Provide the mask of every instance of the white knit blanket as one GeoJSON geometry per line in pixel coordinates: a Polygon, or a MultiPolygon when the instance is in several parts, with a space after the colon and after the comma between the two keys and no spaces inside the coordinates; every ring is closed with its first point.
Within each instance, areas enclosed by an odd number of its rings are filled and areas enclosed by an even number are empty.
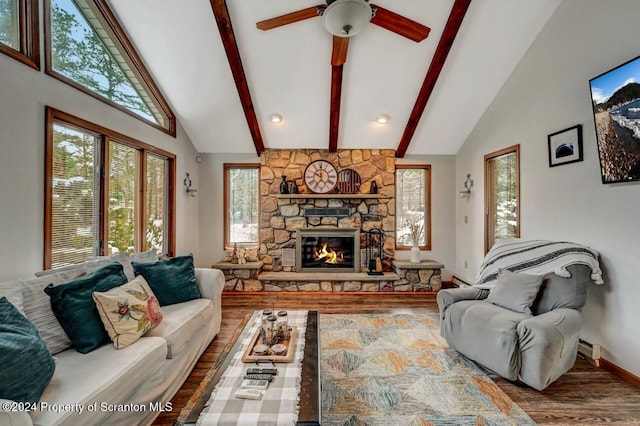
{"type": "Polygon", "coordinates": [[[506,269],[513,272],[521,272],[536,275],[544,275],[552,272],[561,277],[571,277],[570,272],[566,269],[570,265],[581,264],[591,267],[591,278],[595,284],[603,284],[602,275],[598,259],[598,252],[588,247],[568,242],[558,242],[539,240],[523,240],[515,238],[497,242],[487,254],[476,277],[475,287],[487,289],[494,287],[499,269],[506,269]]]}

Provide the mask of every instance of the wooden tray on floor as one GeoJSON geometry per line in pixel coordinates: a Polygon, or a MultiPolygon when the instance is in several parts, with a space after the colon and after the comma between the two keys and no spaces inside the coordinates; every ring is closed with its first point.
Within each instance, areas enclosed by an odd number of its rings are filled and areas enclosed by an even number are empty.
{"type": "Polygon", "coordinates": [[[273,355],[270,350],[268,355],[253,355],[253,350],[260,340],[260,326],[254,334],[251,340],[251,343],[245,351],[242,357],[242,361],[246,363],[262,362],[287,363],[292,363],[295,350],[295,341],[297,332],[296,327],[290,327],[290,338],[287,340],[282,340],[278,342],[287,346],[287,351],[285,355],[273,355]]]}

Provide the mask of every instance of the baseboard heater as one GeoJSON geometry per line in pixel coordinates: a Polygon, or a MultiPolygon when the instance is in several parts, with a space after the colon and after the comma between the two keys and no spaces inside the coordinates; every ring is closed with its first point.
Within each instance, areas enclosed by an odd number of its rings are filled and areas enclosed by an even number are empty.
{"type": "Polygon", "coordinates": [[[579,339],[578,350],[578,354],[583,358],[595,366],[599,366],[600,362],[600,345],[598,344],[591,343],[583,339],[579,339]]]}
{"type": "Polygon", "coordinates": [[[459,278],[454,275],[451,280],[453,284],[459,287],[466,287],[471,286],[471,284],[459,278]]]}

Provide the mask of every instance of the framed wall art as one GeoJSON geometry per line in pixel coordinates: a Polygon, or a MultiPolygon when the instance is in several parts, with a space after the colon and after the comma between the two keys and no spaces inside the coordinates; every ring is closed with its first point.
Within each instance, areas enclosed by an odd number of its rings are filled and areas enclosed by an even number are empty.
{"type": "Polygon", "coordinates": [[[599,154],[602,183],[605,184],[640,180],[640,57],[637,57],[590,80],[591,98],[599,154]]]}
{"type": "Polygon", "coordinates": [[[577,125],[548,135],[549,167],[553,167],[581,161],[583,161],[582,128],[582,125],[577,125]]]}

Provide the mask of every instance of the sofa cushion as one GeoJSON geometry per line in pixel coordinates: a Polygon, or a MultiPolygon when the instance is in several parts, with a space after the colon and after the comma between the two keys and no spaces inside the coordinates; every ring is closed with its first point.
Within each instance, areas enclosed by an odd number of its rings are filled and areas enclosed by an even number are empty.
{"type": "Polygon", "coordinates": [[[201,297],[196,279],[193,258],[192,254],[185,256],[181,256],[150,263],[144,263],[132,262],[133,267],[136,275],[142,275],[146,280],[158,299],[161,306],[169,305],[199,298],[201,297]]]}
{"type": "Polygon", "coordinates": [[[518,344],[517,326],[523,320],[532,317],[526,314],[515,312],[484,301],[472,300],[464,300],[450,305],[441,324],[442,334],[452,348],[462,353],[469,358],[489,368],[501,376],[511,380],[516,380],[521,364],[521,355],[518,344]],[[486,342],[493,342],[489,347],[486,342]]]}
{"type": "Polygon", "coordinates": [[[162,319],[162,315],[158,301],[143,277],[139,276],[131,282],[104,292],[93,292],[93,298],[103,324],[116,349],[121,349],[133,343],[149,330],[159,324],[162,319]]]}
{"type": "Polygon", "coordinates": [[[572,277],[564,278],[552,273],[545,275],[544,280],[538,295],[531,308],[533,313],[537,315],[559,308],[567,308],[581,310],[586,303],[591,281],[591,271],[588,266],[575,264],[566,267],[572,277]]]}
{"type": "Polygon", "coordinates": [[[44,292],[44,288],[49,284],[58,284],[70,281],[85,275],[109,263],[102,262],[90,262],[84,265],[80,265],[76,268],[53,274],[50,274],[28,280],[17,282],[22,291],[24,310],[26,316],[38,329],[41,336],[47,345],[52,354],[56,354],[73,346],[71,342],[55,316],[51,307],[50,297],[44,292]]]}
{"type": "Polygon", "coordinates": [[[74,264],[56,268],[40,271],[33,274],[37,277],[42,277],[61,274],[69,274],[76,277],[79,276],[86,275],[112,262],[112,261],[106,258],[91,258],[86,261],[78,264],[74,264]]]}
{"type": "Polygon", "coordinates": [[[45,287],[45,292],[51,297],[51,305],[53,312],[78,352],[87,353],[107,341],[109,337],[105,330],[92,297],[94,291],[103,292],[126,283],[127,279],[125,275],[121,264],[113,262],[88,275],[69,282],[55,286],[51,284],[45,287]]]}
{"type": "Polygon", "coordinates": [[[35,326],[3,296],[0,301],[0,398],[8,399],[18,402],[29,402],[34,403],[38,401],[42,393],[54,374],[55,366],[53,358],[44,342],[39,335],[35,326]]]}
{"type": "MultiPolygon", "coordinates": [[[[163,339],[144,337],[133,344],[121,350],[117,350],[111,345],[105,345],[87,354],[81,354],[72,350],[63,351],[56,358],[56,370],[51,382],[42,395],[40,402],[47,402],[50,406],[54,404],[76,406],[83,405],[85,408],[81,414],[76,410],[61,410],[57,412],[49,410],[39,410],[31,414],[34,425],[83,425],[112,424],[106,419],[115,413],[101,408],[100,404],[125,405],[131,403],[136,392],[157,377],[165,366],[166,352],[166,345],[163,339]],[[86,407],[96,402],[99,409],[89,412],[86,407]]],[[[128,424],[137,423],[131,419],[128,424]]],[[[137,419],[133,413],[128,414],[137,419]]]]}
{"type": "Polygon", "coordinates": [[[153,249],[148,251],[137,253],[121,253],[110,256],[100,256],[92,257],[88,260],[102,260],[106,259],[110,262],[116,261],[122,264],[124,272],[130,282],[136,277],[132,266],[132,262],[145,263],[158,261],[158,257],[156,249],[153,249]]]}
{"type": "Polygon", "coordinates": [[[4,297],[19,311],[24,315],[24,309],[22,291],[18,283],[14,281],[0,283],[0,297],[4,297]]]}
{"type": "Polygon", "coordinates": [[[491,289],[486,301],[498,306],[504,307],[513,311],[528,314],[532,314],[530,307],[536,298],[543,279],[543,277],[534,275],[512,272],[504,269],[499,271],[495,286],[491,289]]]}
{"type": "Polygon", "coordinates": [[[197,299],[189,301],[162,307],[163,321],[156,327],[148,332],[147,336],[154,336],[161,337],[166,340],[168,351],[167,357],[170,359],[176,357],[185,347],[191,343],[194,335],[198,335],[196,331],[209,326],[214,319],[214,310],[213,303],[208,299],[197,299]]]}

